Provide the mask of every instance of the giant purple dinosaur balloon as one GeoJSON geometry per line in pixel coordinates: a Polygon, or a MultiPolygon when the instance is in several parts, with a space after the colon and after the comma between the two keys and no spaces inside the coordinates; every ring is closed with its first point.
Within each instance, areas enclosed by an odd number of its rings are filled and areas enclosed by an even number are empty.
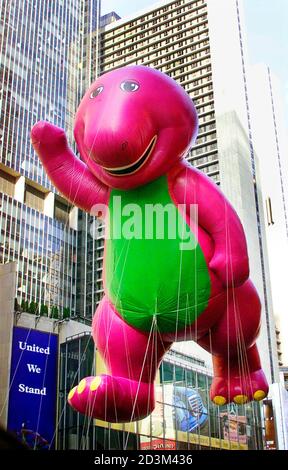
{"type": "Polygon", "coordinates": [[[32,143],[51,181],[67,199],[87,212],[106,213],[107,226],[114,228],[105,242],[104,275],[105,295],[97,309],[93,321],[93,338],[110,374],[84,378],[69,394],[68,401],[78,411],[103,420],[114,422],[124,422],[144,418],[154,409],[154,380],[162,358],[174,341],[195,340],[213,355],[214,375],[210,395],[215,404],[222,405],[228,402],[244,403],[250,400],[261,400],[267,395],[268,387],[260,362],[255,342],[260,328],[260,300],[249,276],[249,267],[245,236],[239,218],[223,194],[209,178],[186,162],[184,158],[196,138],[198,127],[196,110],[188,94],[172,79],[156,70],[141,66],[129,66],[112,71],[102,76],[92,85],[83,98],[77,112],[74,133],[82,161],[78,160],[69,147],[63,130],[47,122],[38,122],[31,131],[32,143]],[[158,237],[143,211],[150,206],[159,208],[168,207],[174,223],[162,221],[162,236],[158,237]],[[131,209],[136,204],[139,209],[132,222],[139,236],[131,236],[131,230],[126,233],[131,209]],[[115,201],[120,201],[123,211],[116,217],[115,201]],[[181,230],[190,238],[191,246],[185,245],[181,230]],[[170,236],[169,232],[174,224],[176,234],[170,236]]]}

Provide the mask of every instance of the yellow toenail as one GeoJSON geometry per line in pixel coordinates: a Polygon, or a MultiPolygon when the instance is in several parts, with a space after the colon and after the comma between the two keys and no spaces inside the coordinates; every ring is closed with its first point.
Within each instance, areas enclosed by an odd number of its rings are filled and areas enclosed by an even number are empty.
{"type": "Polygon", "coordinates": [[[215,396],[213,399],[213,401],[216,405],[221,406],[225,405],[226,401],[225,397],[221,396],[215,396]]]}
{"type": "Polygon", "coordinates": [[[245,395],[236,395],[233,400],[234,400],[235,403],[240,405],[246,403],[248,401],[248,397],[245,395]]]}
{"type": "Polygon", "coordinates": [[[266,396],[266,393],[262,390],[258,390],[254,393],[253,398],[254,396],[254,400],[259,401],[263,400],[266,396]]]}
{"type": "Polygon", "coordinates": [[[72,388],[74,389],[71,389],[68,395],[68,400],[71,400],[73,397],[76,391],[76,387],[72,388]]]}
{"type": "Polygon", "coordinates": [[[90,391],[94,391],[98,388],[101,383],[101,377],[95,377],[92,381],[90,385],[90,391]]]}
{"type": "Polygon", "coordinates": [[[77,390],[78,394],[80,394],[85,390],[86,384],[86,380],[84,379],[82,379],[78,385],[77,390]]]}

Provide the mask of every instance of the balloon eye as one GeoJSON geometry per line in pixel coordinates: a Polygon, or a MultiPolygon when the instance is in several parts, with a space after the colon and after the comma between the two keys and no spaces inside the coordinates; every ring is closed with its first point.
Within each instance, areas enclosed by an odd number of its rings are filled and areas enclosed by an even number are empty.
{"type": "Polygon", "coordinates": [[[123,91],[132,92],[134,92],[138,90],[140,86],[138,82],[132,80],[129,80],[122,82],[120,86],[123,91]]]}
{"type": "Polygon", "coordinates": [[[90,95],[90,98],[94,98],[100,94],[103,90],[104,88],[103,86],[99,86],[99,87],[92,91],[90,95]]]}

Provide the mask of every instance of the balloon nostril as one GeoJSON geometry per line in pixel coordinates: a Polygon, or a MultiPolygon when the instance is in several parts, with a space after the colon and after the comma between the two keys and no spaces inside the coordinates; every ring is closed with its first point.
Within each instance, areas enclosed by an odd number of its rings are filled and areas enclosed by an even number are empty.
{"type": "Polygon", "coordinates": [[[126,141],[122,143],[121,147],[122,151],[125,151],[128,146],[128,142],[126,141]]]}

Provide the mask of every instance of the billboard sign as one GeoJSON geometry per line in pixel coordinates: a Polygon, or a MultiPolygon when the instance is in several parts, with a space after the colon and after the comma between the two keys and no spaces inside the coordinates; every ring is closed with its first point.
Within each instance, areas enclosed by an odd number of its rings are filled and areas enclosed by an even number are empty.
{"type": "Polygon", "coordinates": [[[175,428],[180,431],[189,432],[193,432],[201,427],[205,424],[208,419],[208,414],[207,409],[204,405],[202,398],[198,391],[190,387],[179,386],[175,385],[173,392],[173,399],[175,424],[175,428]]]}
{"type": "Polygon", "coordinates": [[[191,387],[186,387],[177,383],[169,384],[165,384],[156,386],[155,394],[156,404],[155,408],[151,415],[141,421],[139,426],[140,432],[141,449],[154,449],[171,450],[176,449],[176,436],[179,440],[180,430],[187,440],[187,433],[203,430],[208,419],[207,409],[199,392],[191,387]],[[152,440],[149,436],[153,436],[152,440]]]}
{"type": "Polygon", "coordinates": [[[14,327],[13,332],[8,414],[8,429],[15,434],[19,439],[35,449],[53,449],[55,445],[56,408],[57,392],[58,335],[20,327],[14,327]]]}
{"type": "Polygon", "coordinates": [[[247,436],[246,432],[247,424],[247,420],[245,416],[238,416],[230,411],[229,415],[226,411],[225,413],[220,413],[221,423],[222,421],[222,425],[223,439],[234,442],[238,442],[241,444],[247,444],[247,436]]]}

